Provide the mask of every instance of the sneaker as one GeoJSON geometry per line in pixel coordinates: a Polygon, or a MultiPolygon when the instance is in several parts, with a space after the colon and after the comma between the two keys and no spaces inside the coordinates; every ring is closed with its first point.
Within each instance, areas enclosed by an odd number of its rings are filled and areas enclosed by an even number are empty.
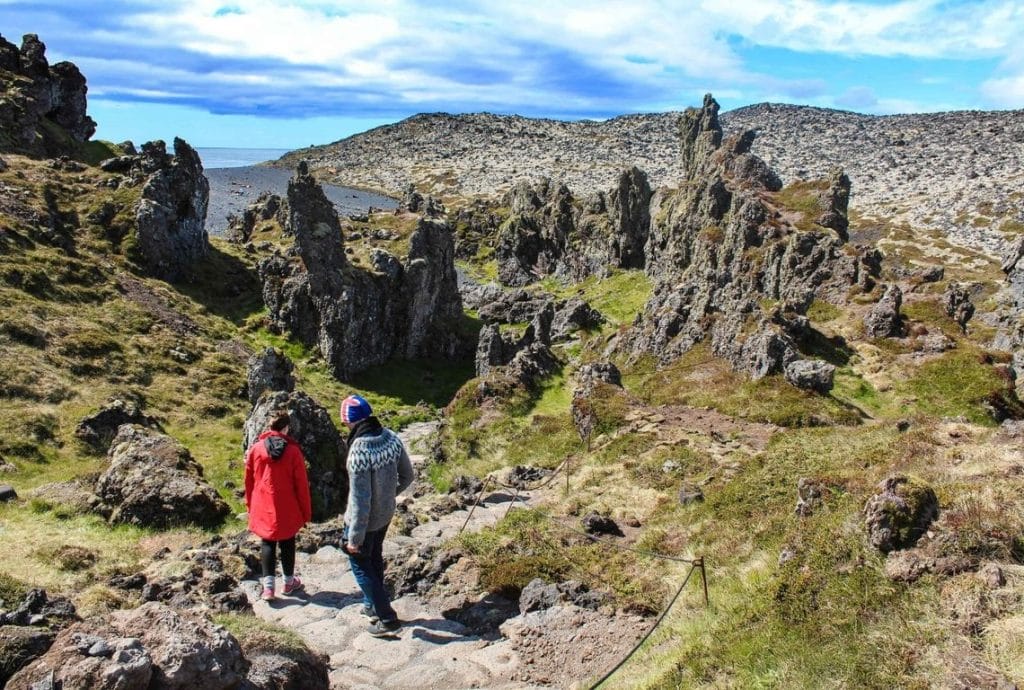
{"type": "Polygon", "coordinates": [[[285,595],[289,595],[295,592],[303,589],[304,585],[299,577],[293,577],[291,584],[286,582],[283,588],[283,592],[285,595]]]}
{"type": "Polygon", "coordinates": [[[271,601],[275,599],[275,594],[273,588],[265,588],[262,590],[261,599],[264,601],[271,601]]]}
{"type": "Polygon", "coordinates": [[[371,623],[378,621],[379,619],[375,612],[374,608],[370,605],[364,604],[360,610],[360,614],[365,617],[369,619],[371,623]]]}
{"type": "Polygon", "coordinates": [[[384,621],[378,620],[372,623],[368,629],[369,634],[375,637],[393,636],[401,627],[401,621],[394,619],[394,620],[384,621]]]}

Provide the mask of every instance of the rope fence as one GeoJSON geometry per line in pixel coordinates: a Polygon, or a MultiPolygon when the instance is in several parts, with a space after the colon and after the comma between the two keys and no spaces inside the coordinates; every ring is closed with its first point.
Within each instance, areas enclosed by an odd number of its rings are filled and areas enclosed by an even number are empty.
{"type": "MultiPolygon", "coordinates": [[[[690,569],[668,604],[648,631],[616,665],[597,681],[590,686],[589,690],[594,690],[605,683],[633,657],[661,625],[671,611],[695,572],[699,571],[701,580],[704,605],[706,609],[710,606],[705,556],[686,558],[635,547],[604,538],[570,526],[553,519],[551,524],[564,532],[582,537],[592,542],[610,546],[617,549],[634,553],[641,556],[690,565],[690,569]]],[[[505,518],[516,505],[521,493],[525,491],[532,491],[549,486],[563,469],[567,469],[571,456],[569,456],[549,475],[532,486],[525,487],[521,484],[509,485],[489,475],[485,477],[480,489],[465,521],[458,533],[462,534],[491,484],[507,490],[515,490],[505,514],[505,518]]],[[[568,471],[566,477],[568,483],[568,471]]]]}

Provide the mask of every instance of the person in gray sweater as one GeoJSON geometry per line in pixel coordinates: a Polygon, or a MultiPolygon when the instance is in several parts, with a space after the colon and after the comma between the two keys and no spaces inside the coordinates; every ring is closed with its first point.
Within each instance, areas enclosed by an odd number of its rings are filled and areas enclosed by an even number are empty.
{"type": "Polygon", "coordinates": [[[411,484],[414,475],[409,456],[400,438],[392,431],[383,427],[364,398],[351,394],[342,402],[340,410],[341,420],[349,429],[347,464],[349,489],[343,540],[353,574],[364,596],[362,612],[372,621],[368,632],[375,636],[391,635],[402,626],[391,604],[384,582],[385,567],[382,552],[384,538],[395,510],[396,496],[411,484]]]}

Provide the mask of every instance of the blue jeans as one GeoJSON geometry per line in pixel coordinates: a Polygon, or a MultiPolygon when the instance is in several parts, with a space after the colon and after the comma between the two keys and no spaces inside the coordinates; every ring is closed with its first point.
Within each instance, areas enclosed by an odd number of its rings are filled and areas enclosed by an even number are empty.
{"type": "MultiPolygon", "coordinates": [[[[359,554],[347,553],[353,575],[364,596],[364,604],[371,606],[378,617],[385,622],[397,619],[397,615],[392,606],[384,585],[384,576],[385,566],[382,554],[383,543],[387,527],[379,530],[366,532],[359,554]]],[[[344,535],[347,542],[347,527],[344,535]]]]}

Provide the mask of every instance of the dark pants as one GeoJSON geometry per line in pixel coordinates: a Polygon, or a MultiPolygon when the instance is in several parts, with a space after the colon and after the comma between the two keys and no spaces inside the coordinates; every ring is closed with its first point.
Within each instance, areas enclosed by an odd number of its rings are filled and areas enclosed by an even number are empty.
{"type": "Polygon", "coordinates": [[[262,540],[261,551],[261,568],[263,577],[274,577],[276,569],[277,547],[279,544],[282,569],[285,576],[292,576],[294,572],[296,545],[295,537],[287,540],[275,541],[262,540]]]}
{"type": "Polygon", "coordinates": [[[385,566],[382,554],[383,542],[387,528],[379,530],[367,532],[358,554],[348,553],[352,572],[364,596],[364,603],[372,607],[376,615],[384,622],[396,620],[397,615],[392,606],[385,588],[384,579],[385,566]]]}

